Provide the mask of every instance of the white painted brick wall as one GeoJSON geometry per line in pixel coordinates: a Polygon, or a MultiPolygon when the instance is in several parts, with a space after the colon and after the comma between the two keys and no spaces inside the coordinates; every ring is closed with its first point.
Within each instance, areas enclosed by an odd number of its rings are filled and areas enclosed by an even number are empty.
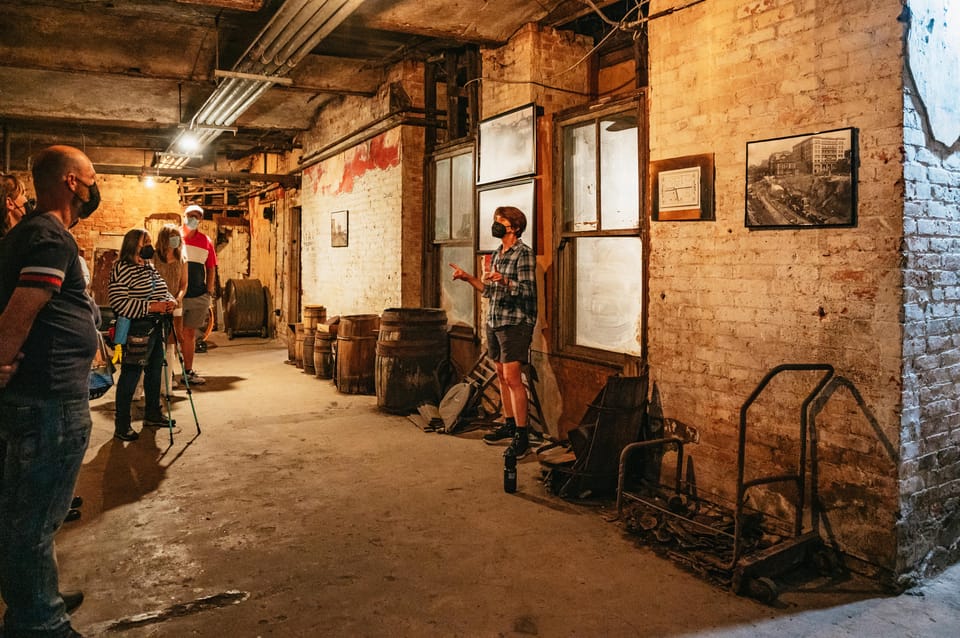
{"type": "MultiPolygon", "coordinates": [[[[716,222],[651,224],[649,331],[651,379],[657,386],[665,415],[699,428],[702,444],[691,448],[701,489],[731,497],[734,491],[739,407],[768,370],[781,363],[827,362],[854,385],[865,401],[862,409],[848,390],[838,389],[819,418],[821,491],[842,549],[892,570],[896,563],[895,519],[899,508],[895,460],[886,452],[899,446],[901,276],[898,268],[903,206],[901,179],[901,31],[898,1],[802,3],[791,0],[712,0],[650,23],[650,151],[652,160],[714,152],[716,167],[716,222]],[[857,228],[748,231],[744,228],[746,142],[851,126],[860,129],[859,220],[857,228]]],[[[782,409],[767,405],[750,424],[747,474],[756,476],[790,471],[799,430],[798,409],[782,407],[814,387],[811,375],[770,386],[782,409]]],[[[654,0],[652,14],[676,3],[654,0]]]]}

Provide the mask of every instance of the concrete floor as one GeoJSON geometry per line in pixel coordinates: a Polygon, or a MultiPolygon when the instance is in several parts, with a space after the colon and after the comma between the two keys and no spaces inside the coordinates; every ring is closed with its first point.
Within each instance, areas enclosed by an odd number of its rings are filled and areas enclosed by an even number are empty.
{"type": "Polygon", "coordinates": [[[375,397],[338,394],[329,381],[316,380],[287,364],[284,345],[245,337],[229,341],[218,334],[208,353],[198,355],[196,366],[210,382],[193,395],[203,433],[197,438],[189,404],[182,392],[173,409],[180,428],[172,448],[164,429],[127,444],[112,439],[113,392],[94,402],[94,434],[76,492],[85,498],[82,520],[65,525],[57,540],[63,589],[83,588],[88,598],[72,621],[87,636],[233,636],[745,636],[956,636],[960,631],[960,567],[899,598],[886,596],[869,583],[853,579],[785,593],[776,607],[766,606],[700,580],[626,537],[618,524],[605,521],[610,507],[572,505],[549,495],[537,480],[538,464],[530,457],[521,463],[518,494],[503,494],[501,450],[481,444],[479,431],[456,437],[422,432],[405,418],[377,412],[375,397]]]}

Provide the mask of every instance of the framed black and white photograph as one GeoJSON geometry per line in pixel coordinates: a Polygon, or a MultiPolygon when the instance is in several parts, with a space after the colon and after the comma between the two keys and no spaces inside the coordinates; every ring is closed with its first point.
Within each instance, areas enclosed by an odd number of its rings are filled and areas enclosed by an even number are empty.
{"type": "Polygon", "coordinates": [[[650,198],[651,219],[655,221],[701,221],[714,220],[714,154],[704,154],[659,160],[650,163],[648,191],[650,198]]]}
{"type": "Polygon", "coordinates": [[[478,185],[487,184],[536,174],[536,105],[531,103],[479,122],[479,146],[477,180],[478,185]]]}
{"type": "Polygon", "coordinates": [[[857,221],[857,128],[844,128],[820,132],[751,142],[747,143],[745,226],[750,229],[785,228],[854,227],[857,221]]]}
{"type": "Polygon", "coordinates": [[[501,241],[493,236],[491,231],[494,218],[494,211],[500,206],[514,206],[523,212],[527,221],[527,226],[521,236],[522,241],[536,251],[535,240],[536,236],[535,215],[535,183],[533,179],[483,189],[478,192],[478,252],[491,252],[499,248],[501,241]]]}
{"type": "Polygon", "coordinates": [[[347,247],[349,239],[349,220],[348,211],[344,210],[331,213],[331,247],[347,247]]]}

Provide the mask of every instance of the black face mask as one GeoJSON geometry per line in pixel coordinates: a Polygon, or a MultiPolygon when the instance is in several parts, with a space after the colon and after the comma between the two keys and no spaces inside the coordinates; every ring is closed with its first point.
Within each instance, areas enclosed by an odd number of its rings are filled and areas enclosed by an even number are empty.
{"type": "Polygon", "coordinates": [[[506,226],[500,222],[494,221],[492,225],[491,233],[494,238],[500,239],[506,236],[507,232],[506,226]]]}
{"type": "Polygon", "coordinates": [[[36,200],[32,198],[27,200],[24,206],[25,215],[29,215],[33,213],[36,209],[36,200]]]}
{"type": "Polygon", "coordinates": [[[155,251],[152,245],[147,245],[140,248],[139,254],[142,259],[147,260],[152,259],[155,253],[155,251]]]}
{"type": "Polygon", "coordinates": [[[89,192],[89,199],[86,201],[82,201],[81,208],[79,214],[79,219],[86,219],[97,209],[100,203],[101,199],[97,184],[95,182],[87,187],[89,192]]]}

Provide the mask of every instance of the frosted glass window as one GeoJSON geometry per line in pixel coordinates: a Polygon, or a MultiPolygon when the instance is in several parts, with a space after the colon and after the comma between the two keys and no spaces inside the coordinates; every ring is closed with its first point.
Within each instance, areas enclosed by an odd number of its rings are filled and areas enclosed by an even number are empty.
{"type": "Polygon", "coordinates": [[[436,162],[435,193],[435,217],[434,240],[445,240],[450,238],[451,187],[451,159],[447,158],[436,162]]]}
{"type": "Polygon", "coordinates": [[[575,304],[576,324],[574,341],[578,345],[637,356],[641,355],[640,332],[643,291],[642,268],[642,243],[640,237],[577,237],[575,241],[576,269],[576,297],[575,304]]]}
{"type": "Polygon", "coordinates": [[[564,230],[577,232],[597,230],[598,226],[597,211],[597,164],[595,122],[590,122],[584,125],[566,127],[564,131],[563,154],[563,204],[564,230]]]}
{"type": "Polygon", "coordinates": [[[452,157],[452,190],[451,201],[452,239],[473,239],[474,210],[474,162],[472,152],[452,157]]]}
{"type": "Polygon", "coordinates": [[[639,162],[638,133],[636,115],[625,113],[602,119],[599,126],[600,146],[601,230],[615,230],[638,229],[640,221],[639,190],[639,162]]]}
{"type": "MultiPolygon", "coordinates": [[[[447,276],[441,278],[440,307],[445,310],[448,322],[450,326],[459,325],[473,327],[474,323],[474,317],[475,289],[461,281],[454,281],[449,275],[450,270],[447,266],[444,272],[447,276]]],[[[441,251],[440,263],[444,266],[450,263],[455,263],[469,271],[474,261],[474,251],[472,246],[442,246],[441,251]]]]}

